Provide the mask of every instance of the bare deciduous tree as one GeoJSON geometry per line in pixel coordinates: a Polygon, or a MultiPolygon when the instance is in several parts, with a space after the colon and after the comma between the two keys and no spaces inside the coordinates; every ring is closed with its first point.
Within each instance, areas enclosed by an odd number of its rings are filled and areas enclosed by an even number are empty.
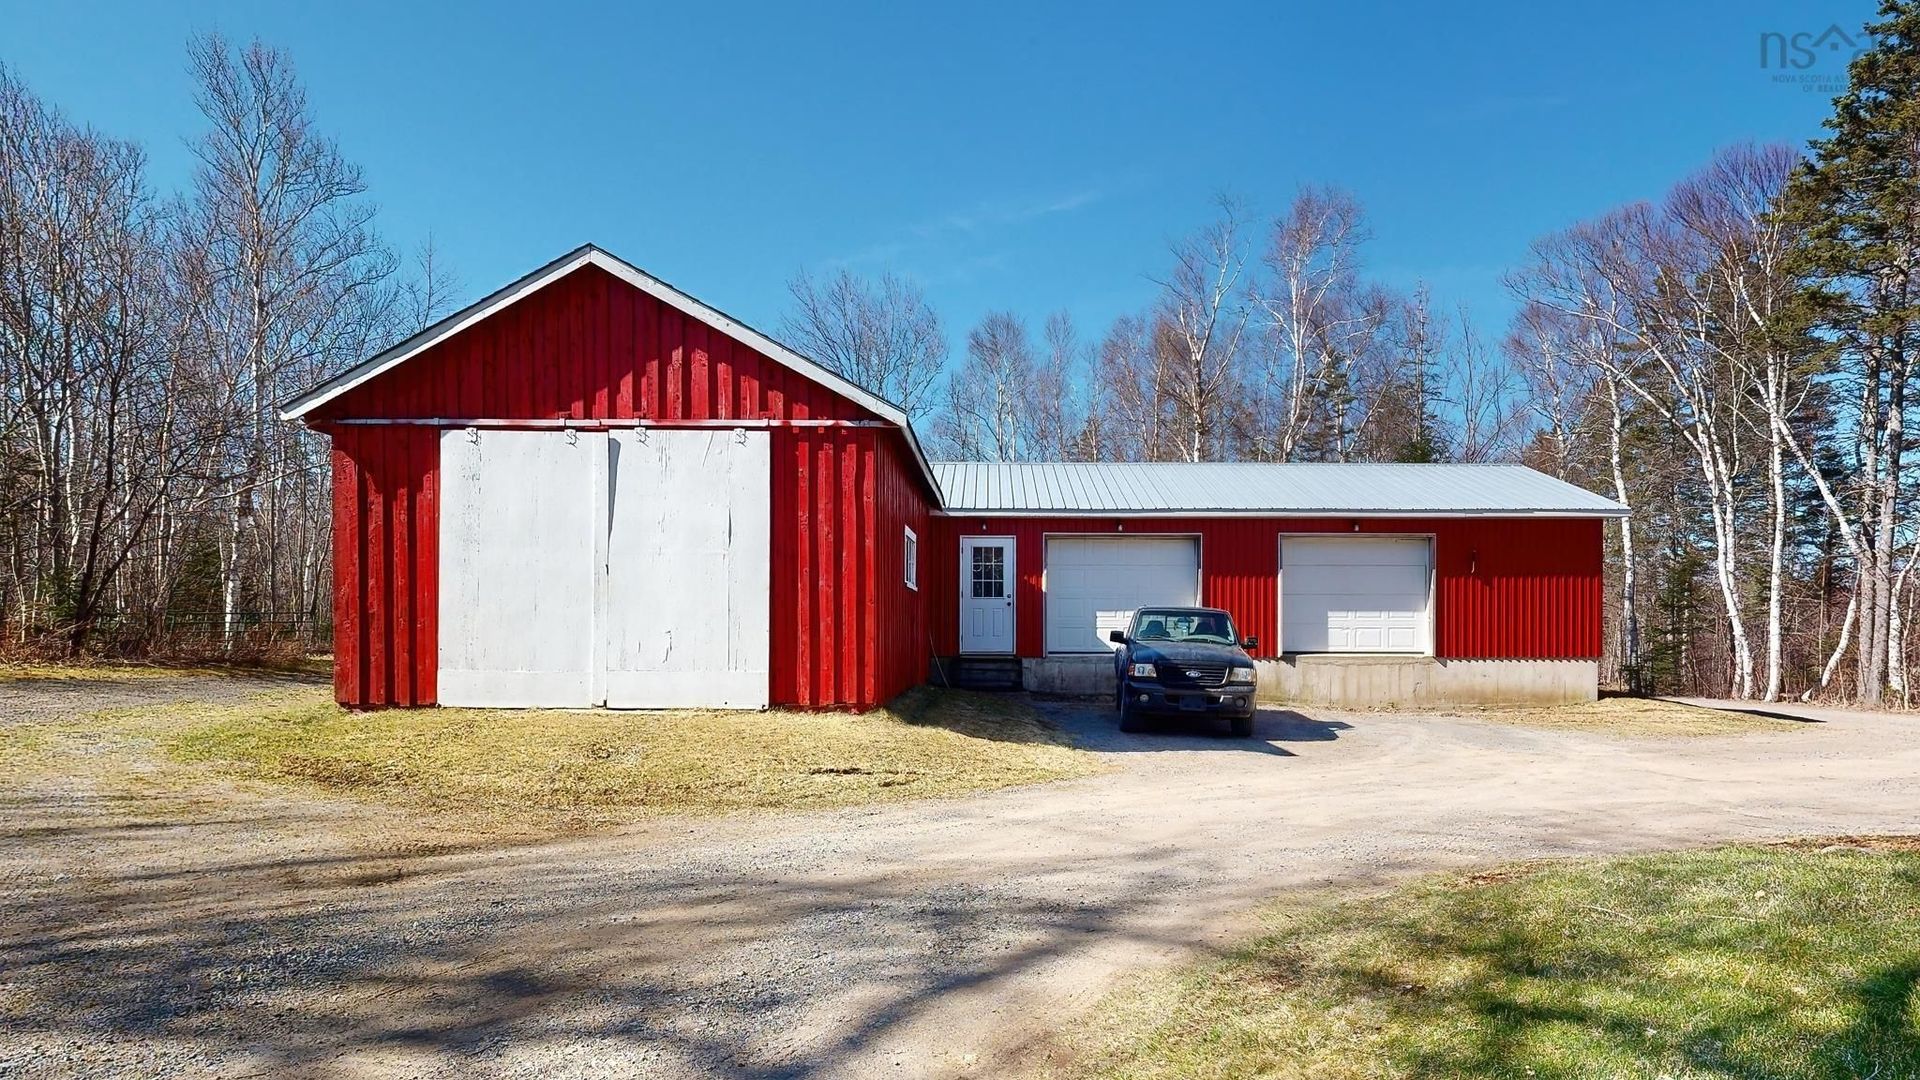
{"type": "Polygon", "coordinates": [[[919,287],[889,272],[869,283],[843,268],[822,281],[803,271],[788,282],[793,306],[780,324],[784,341],[849,380],[901,406],[909,415],[920,416],[929,410],[931,393],[948,355],[942,324],[919,287]]]}
{"type": "Polygon", "coordinates": [[[1172,246],[1173,269],[1161,285],[1155,329],[1155,347],[1165,353],[1171,367],[1162,385],[1176,407],[1174,422],[1179,432],[1185,461],[1211,460],[1221,453],[1222,420],[1241,378],[1242,343],[1251,315],[1251,302],[1246,292],[1246,257],[1242,245],[1242,208],[1229,197],[1217,199],[1218,215],[1213,222],[1172,246]]]}
{"type": "Polygon", "coordinates": [[[1028,460],[1036,456],[1026,416],[1034,401],[1036,368],[1031,342],[1025,324],[1009,311],[989,313],[968,335],[967,359],[948,379],[948,409],[936,427],[936,436],[948,451],[962,459],[1004,461],[1028,460]]]}

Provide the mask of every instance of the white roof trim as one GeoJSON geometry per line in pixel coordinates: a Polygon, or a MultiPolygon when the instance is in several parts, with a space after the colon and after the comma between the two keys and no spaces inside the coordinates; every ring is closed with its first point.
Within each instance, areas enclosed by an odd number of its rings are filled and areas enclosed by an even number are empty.
{"type": "MultiPolygon", "coordinates": [[[[1631,516],[1628,510],[1475,509],[1386,511],[1379,510],[1296,509],[1189,509],[1173,508],[1149,510],[1057,509],[1042,510],[1028,509],[1006,510],[962,507],[943,507],[933,512],[938,516],[960,519],[1038,518],[1108,520],[1189,518],[1375,520],[1502,518],[1612,519],[1631,516]]],[[[1161,535],[1157,532],[1130,535],[1161,535]]]]}
{"type": "Polygon", "coordinates": [[[584,266],[595,265],[667,305],[727,335],[805,377],[858,404],[900,428],[928,486],[938,496],[940,489],[904,410],[778,342],[596,246],[585,245],[281,405],[280,418],[297,421],[324,404],[381,375],[444,340],[493,315],[584,266]]]}

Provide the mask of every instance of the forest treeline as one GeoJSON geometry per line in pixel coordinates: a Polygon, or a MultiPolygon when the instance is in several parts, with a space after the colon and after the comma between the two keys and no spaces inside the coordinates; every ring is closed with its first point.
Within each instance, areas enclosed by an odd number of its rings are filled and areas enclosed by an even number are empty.
{"type": "MultiPolygon", "coordinates": [[[[778,337],[907,408],[935,455],[1003,460],[1520,461],[1621,501],[1634,513],[1608,528],[1608,680],[1630,688],[1766,698],[1821,696],[1875,703],[1910,700],[1920,527],[1904,456],[1920,303],[1920,4],[1887,2],[1822,135],[1806,146],[1729,145],[1657,200],[1604,210],[1539,240],[1505,277],[1518,311],[1508,326],[1486,328],[1421,288],[1398,290],[1368,276],[1369,223],[1360,200],[1334,185],[1308,185],[1270,217],[1230,197],[1158,257],[1148,304],[1090,333],[1061,312],[1033,325],[1011,310],[987,314],[950,356],[949,331],[923,289],[907,277],[837,271],[796,275],[778,337]]],[[[204,37],[189,46],[205,127],[192,141],[200,166],[189,190],[163,196],[149,190],[140,148],[73,124],[0,68],[0,629],[11,648],[116,651],[243,648],[292,624],[323,633],[328,605],[326,446],[273,416],[273,404],[445,314],[458,287],[426,248],[404,260],[380,241],[359,171],[314,127],[285,54],[204,37]]]]}
{"type": "Polygon", "coordinates": [[[361,172],[313,124],[304,93],[285,54],[257,43],[241,49],[211,35],[191,42],[187,53],[203,127],[189,140],[198,167],[186,191],[154,191],[142,147],[72,121],[0,66],[0,558],[0,636],[15,650],[228,653],[320,639],[330,610],[329,474],[326,442],[278,419],[275,404],[444,314],[455,284],[437,269],[430,244],[409,261],[381,243],[361,172]]]}

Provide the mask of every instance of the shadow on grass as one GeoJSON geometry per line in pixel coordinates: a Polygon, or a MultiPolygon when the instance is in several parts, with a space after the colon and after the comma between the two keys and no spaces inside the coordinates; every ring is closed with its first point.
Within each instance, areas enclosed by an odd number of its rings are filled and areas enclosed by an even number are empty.
{"type": "Polygon", "coordinates": [[[1914,1005],[1920,962],[1907,959],[1828,986],[1830,997],[1803,988],[1906,949],[1847,933],[1820,941],[1821,927],[1802,931],[1748,917],[1699,912],[1700,889],[1719,891],[1732,882],[1681,878],[1669,892],[1663,882],[1631,878],[1621,889],[1651,888],[1656,895],[1640,906],[1596,887],[1595,904],[1581,903],[1578,883],[1555,898],[1521,880],[1504,900],[1480,900],[1473,890],[1435,894],[1359,932],[1378,935],[1369,947],[1314,961],[1314,938],[1280,947],[1295,958],[1271,964],[1267,956],[1250,957],[1258,969],[1284,973],[1286,985],[1307,984],[1323,1006],[1363,1001],[1378,1009],[1391,1053],[1413,1077],[1681,1075],[1766,1080],[1782,1078],[1920,1077],[1920,1037],[1914,1005]],[[1843,1029],[1826,1028],[1833,1008],[1851,1018],[1843,1029]],[[1420,981],[1429,972],[1445,973],[1438,987],[1420,981]]]}
{"type": "Polygon", "coordinates": [[[917,726],[939,728],[970,737],[1010,743],[1068,746],[1072,740],[1030,704],[1024,695],[919,686],[899,696],[886,706],[886,711],[906,723],[917,726]]]}
{"type": "MultiPolygon", "coordinates": [[[[1660,697],[1645,700],[1656,700],[1687,707],[1711,711],[1736,713],[1764,718],[1811,725],[1824,724],[1825,720],[1814,717],[1766,708],[1764,705],[1754,705],[1732,701],[1709,705],[1678,698],[1660,697]]],[[[1631,695],[1608,695],[1623,697],[1631,695]]]]}

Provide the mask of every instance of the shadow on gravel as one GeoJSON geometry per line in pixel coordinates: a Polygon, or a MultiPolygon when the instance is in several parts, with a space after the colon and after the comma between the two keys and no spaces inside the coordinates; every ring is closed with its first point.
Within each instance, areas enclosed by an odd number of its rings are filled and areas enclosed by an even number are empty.
{"type": "Polygon", "coordinates": [[[1287,757],[1298,756],[1281,744],[1330,742],[1352,728],[1347,722],[1320,720],[1294,710],[1265,707],[1257,710],[1252,738],[1231,738],[1225,719],[1168,717],[1154,719],[1146,732],[1135,734],[1120,733],[1111,703],[1093,699],[1057,699],[1035,698],[1032,703],[1056,726],[1068,733],[1076,746],[1093,751],[1118,753],[1198,751],[1225,751],[1287,757]]]}
{"type": "MultiPolygon", "coordinates": [[[[1154,932],[1117,929],[1176,887],[1179,877],[1157,862],[1102,856],[1049,860],[1025,880],[928,883],[917,875],[874,872],[809,873],[778,852],[686,852],[647,861],[609,860],[573,844],[526,851],[513,863],[420,857],[410,881],[393,887],[377,871],[394,859],[345,850],[263,859],[225,854],[214,843],[167,872],[101,849],[86,874],[54,873],[45,835],[18,842],[0,872],[48,859],[0,896],[0,964],[9,992],[0,998],[0,1065],[30,1047],[36,1062],[76,1072],[178,1074],[190,1067],[262,1075],[539,1073],[591,1059],[606,1074],[721,1075],[767,1080],[839,1073],[941,997],[988,987],[1012,974],[1053,964],[1098,932],[1161,942],[1154,932]],[[1110,901],[1076,900],[1059,882],[1082,874],[1123,878],[1110,901]],[[312,889],[302,878],[317,862],[335,863],[331,883],[367,887],[312,889]]],[[[941,1070],[931,1061],[894,1061],[904,1076],[941,1070]]]]}
{"type": "Polygon", "coordinates": [[[1738,702],[1725,702],[1709,706],[1697,702],[1676,698],[1660,698],[1660,700],[1693,708],[1708,709],[1721,712],[1733,712],[1765,718],[1805,724],[1823,724],[1827,722],[1817,717],[1770,709],[1762,705],[1749,705],[1738,702]]]}

